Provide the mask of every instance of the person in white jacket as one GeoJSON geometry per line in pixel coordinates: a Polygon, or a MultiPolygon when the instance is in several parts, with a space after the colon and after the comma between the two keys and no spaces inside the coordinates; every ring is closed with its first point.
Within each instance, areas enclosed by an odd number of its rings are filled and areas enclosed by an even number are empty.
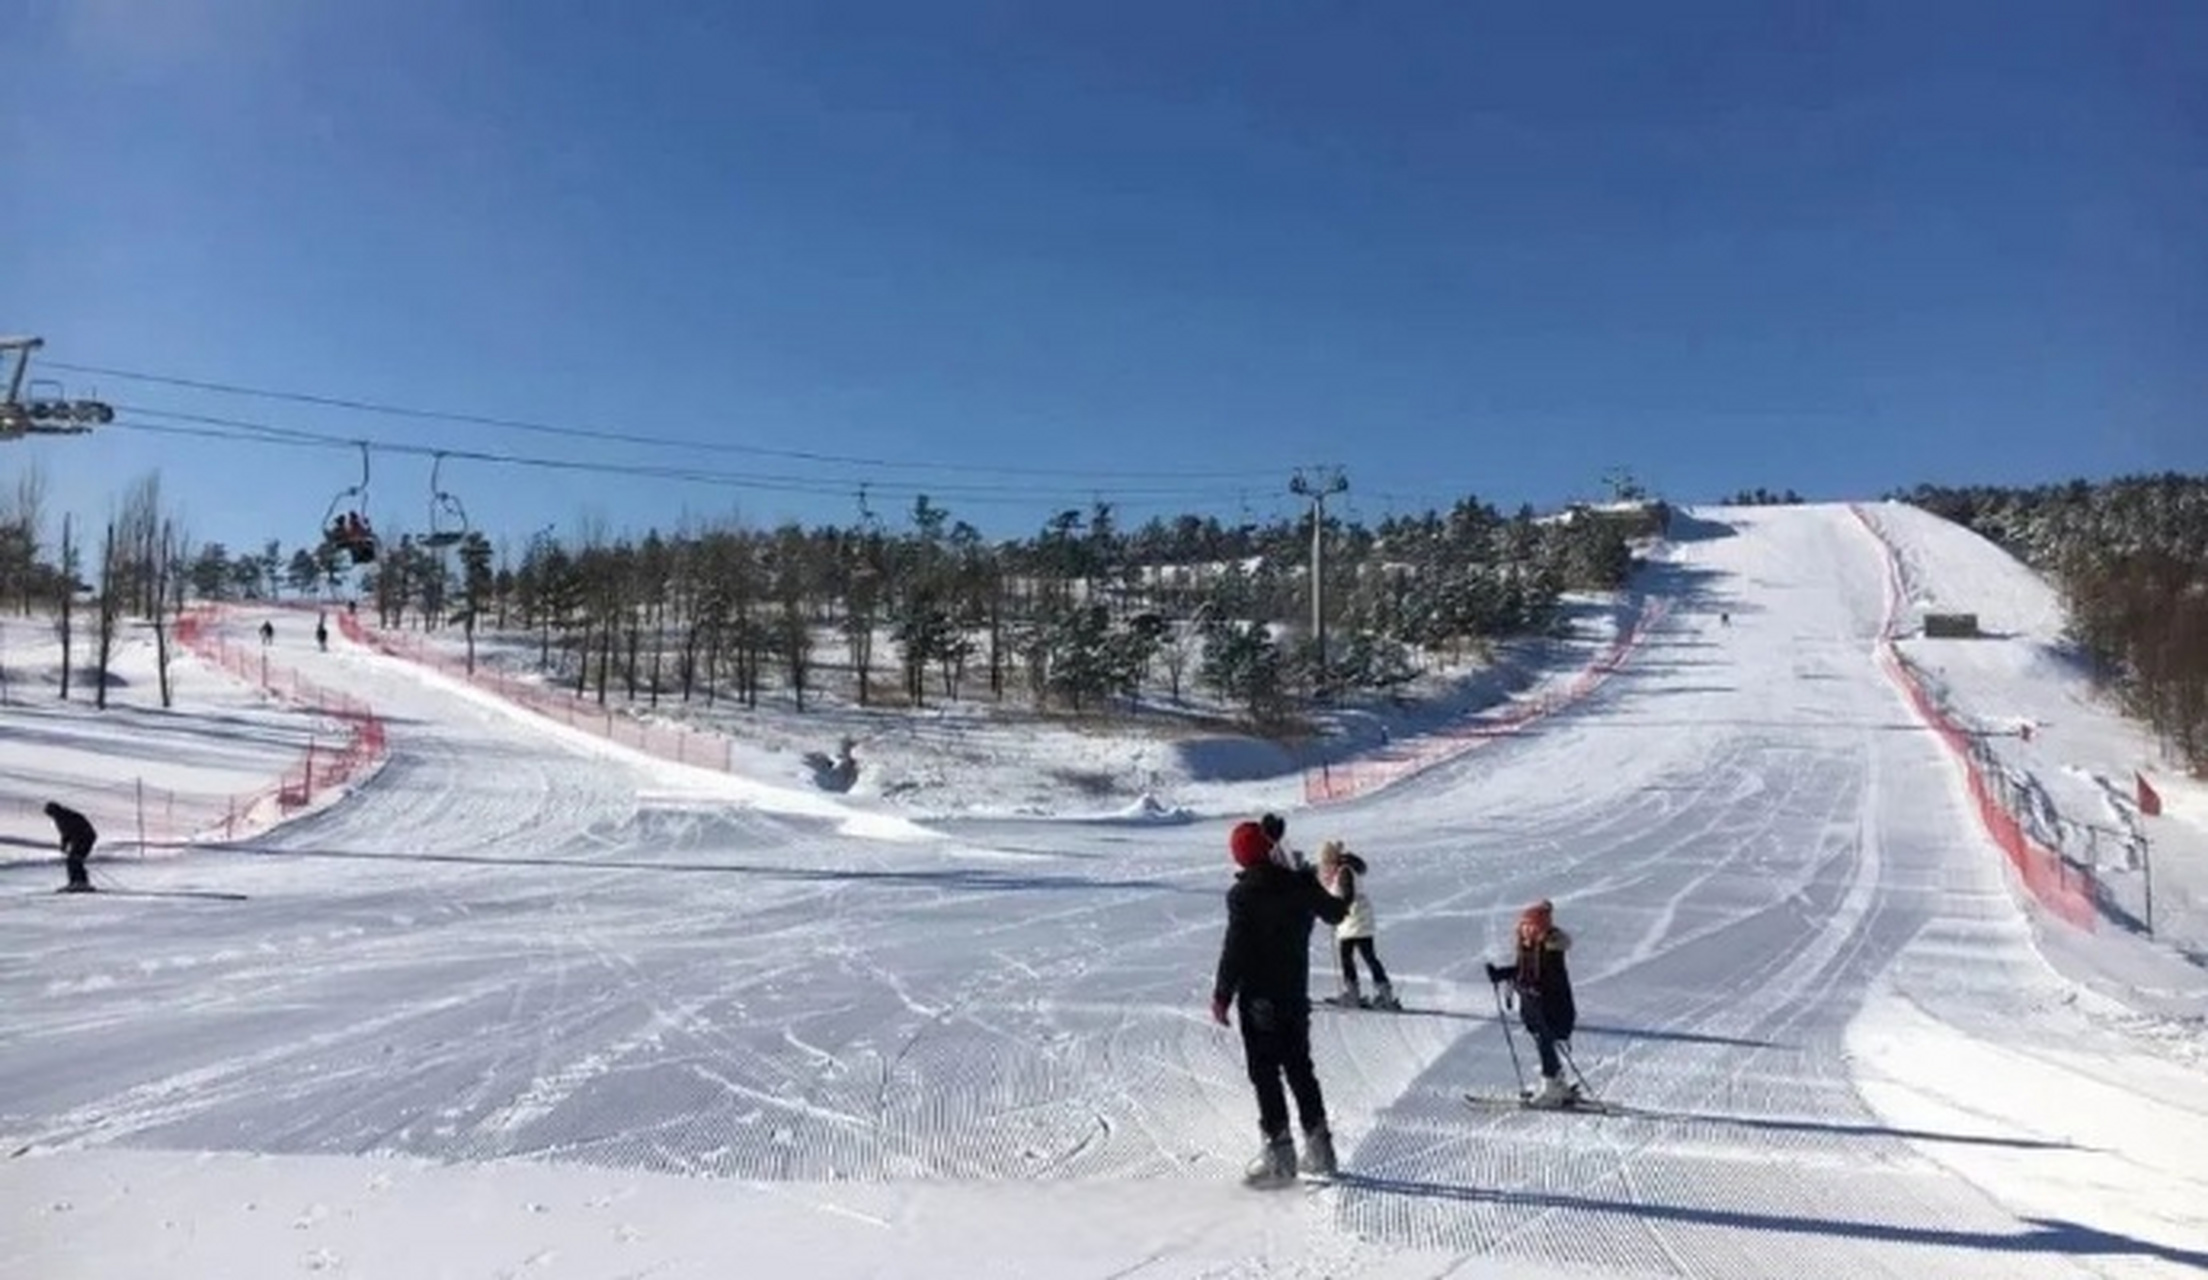
{"type": "Polygon", "coordinates": [[[1370,896],[1361,879],[1368,869],[1364,861],[1336,839],[1322,843],[1319,858],[1319,875],[1322,884],[1337,897],[1349,899],[1349,910],[1335,928],[1342,979],[1342,991],[1336,1002],[1344,1005],[1395,1010],[1401,1009],[1385,969],[1377,955],[1374,938],[1375,918],[1370,896]],[[1355,957],[1361,953],[1373,979],[1374,993],[1369,1005],[1361,993],[1355,957]]]}

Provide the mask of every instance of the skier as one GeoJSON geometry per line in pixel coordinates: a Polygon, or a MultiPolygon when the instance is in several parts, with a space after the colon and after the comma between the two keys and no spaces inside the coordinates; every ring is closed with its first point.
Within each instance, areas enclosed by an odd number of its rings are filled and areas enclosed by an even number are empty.
{"type": "Polygon", "coordinates": [[[325,613],[319,616],[315,631],[315,636],[318,647],[323,652],[327,651],[329,634],[327,624],[327,614],[325,613]]]}
{"type": "Polygon", "coordinates": [[[97,832],[87,818],[79,812],[57,802],[47,802],[43,811],[56,825],[67,871],[67,880],[63,890],[69,892],[89,892],[94,888],[88,877],[86,862],[97,839],[97,832]]]}
{"type": "Polygon", "coordinates": [[[1369,869],[1363,860],[1337,840],[1330,840],[1321,845],[1319,860],[1319,878],[1328,891],[1348,904],[1348,911],[1335,929],[1342,980],[1340,1003],[1346,1006],[1373,1007],[1393,1011],[1401,1010],[1385,969],[1376,953],[1374,915],[1369,894],[1362,891],[1362,877],[1369,869]],[[1361,951],[1374,983],[1374,993],[1369,1005],[1361,993],[1355,960],[1361,951]]]}
{"type": "Polygon", "coordinates": [[[273,622],[264,620],[260,628],[260,639],[264,647],[272,645],[274,637],[273,622]]]}
{"type": "Polygon", "coordinates": [[[1212,1016],[1220,1025],[1229,1025],[1229,1007],[1239,1012],[1248,1074],[1256,1095],[1264,1147],[1245,1172],[1244,1183],[1254,1187],[1286,1186],[1299,1172],[1321,1177],[1333,1175],[1336,1164],[1320,1086],[1311,1061],[1309,1039],[1309,937],[1314,918],[1339,924],[1350,903],[1333,895],[1280,843],[1285,824],[1271,814],[1265,823],[1241,822],[1230,832],[1229,852],[1240,870],[1227,895],[1228,918],[1212,998],[1212,1016]],[[1306,1137],[1300,1164],[1291,1134],[1284,1077],[1306,1137]]]}
{"type": "Polygon", "coordinates": [[[1568,1043],[1576,1023],[1576,1008],[1565,957],[1572,941],[1569,935],[1553,923],[1553,904],[1545,898],[1522,911],[1517,924],[1515,961],[1511,964],[1486,966],[1491,983],[1511,982],[1518,1000],[1523,1024],[1535,1043],[1544,1080],[1542,1089],[1530,1099],[1530,1105],[1552,1108],[1568,1106],[1579,1100],[1579,1090],[1565,1081],[1558,1046],[1568,1043]]]}

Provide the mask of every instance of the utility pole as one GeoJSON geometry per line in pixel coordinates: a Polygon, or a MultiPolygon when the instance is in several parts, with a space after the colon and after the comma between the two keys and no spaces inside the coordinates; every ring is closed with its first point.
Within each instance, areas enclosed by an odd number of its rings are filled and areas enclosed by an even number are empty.
{"type": "Polygon", "coordinates": [[[1323,593],[1323,541],[1326,498],[1348,490],[1348,481],[1339,466],[1311,468],[1309,477],[1304,469],[1298,469],[1291,478],[1290,491],[1309,500],[1312,505],[1313,526],[1310,576],[1311,580],[1312,624],[1319,666],[1316,691],[1323,697],[1327,692],[1328,672],[1323,593]]]}

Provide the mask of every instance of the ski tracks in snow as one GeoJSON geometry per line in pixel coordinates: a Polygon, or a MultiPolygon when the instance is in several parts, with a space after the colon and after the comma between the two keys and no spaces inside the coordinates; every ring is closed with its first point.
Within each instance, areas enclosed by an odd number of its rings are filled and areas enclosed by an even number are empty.
{"type": "MultiPolygon", "coordinates": [[[[1725,629],[1684,603],[1590,704],[1374,797],[1290,819],[1305,847],[1337,832],[1373,854],[1381,949],[1415,1013],[1317,1015],[1312,1044],[1349,1175],[1337,1187],[1256,1208],[1233,1182],[1256,1137],[1238,1038],[1205,1015],[1229,868],[1209,824],[1126,833],[1075,824],[962,822],[938,842],[874,843],[732,803],[654,801],[653,774],[447,695],[381,657],[332,654],[332,681],[373,697],[392,719],[392,762],[357,796],[228,857],[256,899],[204,934],[160,940],[154,973],[42,992],[0,975],[22,1043],[0,1126],[48,1146],[123,1142],[265,1152],[406,1152],[446,1160],[545,1160],[768,1182],[796,1197],[834,1181],[1122,1182],[1167,1178],[1296,1243],[1310,1274],[1352,1274],[1388,1258],[1676,1275],[2077,1274],[2078,1264],[1928,1151],[2023,1141],[1991,1125],[1896,1127],[1856,1096],[1846,1030],[1897,955],[1940,938],[1936,963],[1996,983],[2015,958],[1937,915],[1964,822],[1934,745],[1907,727],[1868,654],[1883,601],[1879,565],[1844,517],[1789,520],[1682,550],[1712,592],[1756,593],[1725,629]],[[1520,904],[1551,896],[1578,941],[1579,1067],[1631,1111],[1613,1116],[1469,1112],[1458,1095],[1510,1079],[1484,973],[1520,904]],[[198,1032],[159,1002],[221,989],[198,1032]],[[988,850],[1038,838],[1048,847],[1011,865],[988,850]],[[302,913],[329,927],[294,946],[302,913]]],[[[1191,1273],[1191,1240],[1166,1239],[1125,1274],[1191,1273]]],[[[1293,1267],[1269,1244],[1257,1262],[1204,1274],[1282,1274],[1293,1267]]],[[[1332,947],[1321,944],[1314,983],[1332,982],[1332,947]]]]}

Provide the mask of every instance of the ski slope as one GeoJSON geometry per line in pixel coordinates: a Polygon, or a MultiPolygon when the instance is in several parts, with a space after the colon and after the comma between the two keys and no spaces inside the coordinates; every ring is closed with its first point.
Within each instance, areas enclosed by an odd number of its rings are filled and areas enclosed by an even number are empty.
{"type": "Polygon", "coordinates": [[[1331,1189],[1259,1195],[1234,1185],[1257,1137],[1236,1039],[1205,1016],[1226,883],[1225,814],[1189,825],[986,819],[919,827],[858,804],[634,758],[397,661],[345,646],[284,657],[376,707],[389,724],[390,761],[356,796],[249,842],[126,869],[132,886],[244,891],[249,901],[53,896],[13,869],[0,940],[0,1275],[886,1275],[2045,1276],[2190,1274],[2208,1266],[2208,1082],[2199,1023],[2141,1014],[2051,968],[2035,921],[1965,807],[1954,769],[1873,660],[1887,616],[1881,547],[1845,507],[1725,511],[1695,522],[1649,577],[1674,608],[1633,662],[1588,703],[1374,796],[1289,817],[1296,844],[1342,835],[1371,860],[1382,947],[1409,1014],[1315,1013],[1314,1047],[1348,1177],[1331,1189]],[[1464,1092],[1509,1092],[1514,1064],[1483,975],[1520,904],[1546,895],[1578,939],[1579,1067],[1623,1115],[1550,1115],[1468,1108],[1464,1092]]]}

